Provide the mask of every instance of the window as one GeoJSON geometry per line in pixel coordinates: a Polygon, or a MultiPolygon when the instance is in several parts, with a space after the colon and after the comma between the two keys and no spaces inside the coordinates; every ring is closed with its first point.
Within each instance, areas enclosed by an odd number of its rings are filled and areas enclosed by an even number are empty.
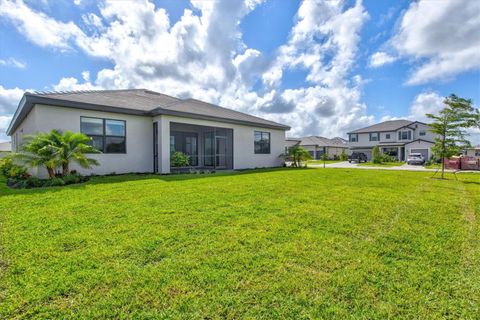
{"type": "Polygon", "coordinates": [[[369,136],[369,141],[379,141],[380,134],[378,132],[376,133],[370,133],[369,136]]]}
{"type": "Polygon", "coordinates": [[[419,136],[425,136],[426,135],[426,131],[420,131],[419,134],[419,136]]]}
{"type": "Polygon", "coordinates": [[[349,142],[358,142],[358,134],[349,134],[349,142]]]}
{"type": "Polygon", "coordinates": [[[257,154],[270,154],[270,134],[269,132],[265,132],[255,131],[254,134],[254,153],[257,154]]]}
{"type": "Polygon", "coordinates": [[[391,139],[391,135],[390,134],[386,134],[385,138],[387,139],[391,139]]]}
{"type": "Polygon", "coordinates": [[[398,134],[398,139],[401,140],[411,140],[411,131],[399,131],[398,134]]]}
{"type": "Polygon", "coordinates": [[[81,132],[92,138],[91,145],[104,153],[126,153],[126,122],[122,120],[104,119],[99,118],[81,117],[81,124],[80,126],[81,132]]]}

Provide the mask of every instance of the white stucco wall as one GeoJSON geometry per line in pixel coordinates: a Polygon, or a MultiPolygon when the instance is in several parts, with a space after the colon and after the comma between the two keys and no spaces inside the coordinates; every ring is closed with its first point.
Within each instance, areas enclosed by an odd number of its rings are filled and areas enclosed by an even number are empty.
{"type": "Polygon", "coordinates": [[[427,160],[431,158],[432,157],[432,153],[431,148],[433,145],[434,144],[423,141],[415,141],[405,145],[405,154],[407,158],[409,154],[410,154],[412,149],[424,149],[428,150],[428,156],[427,160]]]}
{"type": "MultiPolygon", "coordinates": [[[[153,172],[153,156],[152,117],[147,117],[121,114],[52,106],[40,105],[36,105],[32,111],[35,111],[35,132],[47,132],[53,129],[68,130],[76,132],[80,132],[80,116],[122,120],[126,121],[126,154],[93,154],[89,157],[99,160],[100,166],[93,166],[92,169],[83,169],[73,164],[71,169],[77,170],[83,174],[108,174],[110,173],[153,172]]],[[[45,175],[44,170],[39,170],[39,175],[45,175]]]]}
{"type": "Polygon", "coordinates": [[[170,132],[170,122],[191,124],[196,125],[217,127],[233,129],[233,165],[234,169],[242,169],[266,167],[274,167],[282,165],[282,160],[279,156],[284,152],[285,146],[285,130],[280,130],[241,125],[206,120],[185,118],[176,116],[163,115],[154,117],[153,121],[157,121],[159,129],[159,168],[162,173],[166,173],[170,172],[170,144],[169,140],[170,132]],[[271,146],[271,150],[270,154],[254,154],[254,131],[270,132],[271,146]]]}

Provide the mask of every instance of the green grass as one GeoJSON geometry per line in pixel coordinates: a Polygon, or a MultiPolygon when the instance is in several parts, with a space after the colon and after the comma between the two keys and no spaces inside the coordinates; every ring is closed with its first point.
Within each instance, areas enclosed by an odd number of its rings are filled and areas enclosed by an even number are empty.
{"type": "MultiPolygon", "coordinates": [[[[321,164],[322,166],[324,163],[324,161],[322,160],[310,160],[306,163],[311,164],[313,164],[317,165],[321,164]]],[[[335,163],[342,162],[342,160],[327,160],[326,159],[325,164],[330,164],[335,163]]]]}
{"type": "Polygon", "coordinates": [[[425,164],[425,168],[430,169],[437,169],[441,168],[441,164],[435,163],[434,164],[426,165],[425,164]]]}
{"type": "Polygon", "coordinates": [[[404,162],[390,162],[377,164],[372,162],[367,162],[363,163],[356,164],[359,166],[379,167],[392,167],[401,166],[405,164],[404,162]]]}
{"type": "Polygon", "coordinates": [[[366,319],[406,318],[413,319],[475,319],[480,313],[480,174],[458,174],[458,182],[449,173],[450,180],[431,179],[431,173],[369,170],[317,169],[279,169],[227,174],[160,176],[126,176],[95,178],[83,185],[32,190],[10,190],[0,186],[0,319],[24,318],[51,319],[55,318],[218,319],[305,319],[309,318],[366,319]]]}

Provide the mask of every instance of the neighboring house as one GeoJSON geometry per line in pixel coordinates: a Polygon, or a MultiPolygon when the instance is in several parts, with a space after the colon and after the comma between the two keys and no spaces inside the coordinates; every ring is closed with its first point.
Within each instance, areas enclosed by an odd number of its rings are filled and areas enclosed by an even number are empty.
{"type": "Polygon", "coordinates": [[[467,156],[471,156],[480,157],[480,145],[475,146],[477,147],[470,148],[466,150],[465,155],[467,156]]]}
{"type": "Polygon", "coordinates": [[[285,142],[285,147],[287,151],[290,146],[299,145],[308,150],[313,159],[321,159],[323,154],[327,154],[329,158],[339,157],[343,152],[348,153],[348,145],[347,140],[337,137],[331,139],[323,137],[317,136],[306,136],[308,137],[296,138],[287,138],[285,142]]]}
{"type": "Polygon", "coordinates": [[[349,146],[350,152],[362,152],[366,154],[369,161],[372,156],[372,150],[374,146],[379,146],[381,153],[390,155],[396,158],[400,161],[405,161],[409,154],[414,153],[422,153],[426,160],[432,157],[431,149],[434,144],[435,137],[427,124],[418,121],[400,120],[387,121],[349,132],[349,146]]]}
{"type": "Polygon", "coordinates": [[[167,173],[171,172],[170,155],[173,151],[179,151],[189,155],[192,166],[198,168],[217,169],[240,169],[260,167],[273,167],[282,165],[279,156],[284,151],[285,131],[290,129],[288,126],[197,100],[193,99],[181,99],[143,89],[115,90],[39,93],[25,93],[7,131],[8,135],[12,136],[13,148],[18,149],[24,135],[58,129],[84,133],[92,138],[92,144],[103,153],[90,156],[100,161],[100,165],[89,170],[76,169],[83,173],[105,174],[112,173],[144,172],[167,173]]]}
{"type": "Polygon", "coordinates": [[[0,158],[2,158],[9,154],[12,150],[12,147],[11,142],[1,142],[0,145],[0,158]]]}

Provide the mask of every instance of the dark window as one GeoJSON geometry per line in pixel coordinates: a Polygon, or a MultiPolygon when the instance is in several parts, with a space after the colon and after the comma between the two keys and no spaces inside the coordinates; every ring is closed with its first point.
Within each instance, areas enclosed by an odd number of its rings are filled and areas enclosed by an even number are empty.
{"type": "Polygon", "coordinates": [[[399,131],[399,140],[411,140],[411,131],[399,131]]]}
{"type": "Polygon", "coordinates": [[[369,136],[369,140],[372,141],[379,141],[379,138],[380,134],[378,133],[370,133],[369,136]]]}
{"type": "Polygon", "coordinates": [[[90,144],[103,153],[126,153],[126,122],[122,120],[105,119],[99,118],[81,117],[81,132],[89,136],[92,140],[90,144]]]}
{"type": "Polygon", "coordinates": [[[419,136],[425,136],[426,135],[426,131],[420,131],[419,134],[419,136]]]}
{"type": "Polygon", "coordinates": [[[352,142],[358,142],[358,134],[350,134],[349,137],[349,141],[352,142]]]}
{"type": "Polygon", "coordinates": [[[270,134],[269,132],[265,132],[255,131],[254,134],[254,150],[255,154],[270,154],[270,134]]]}
{"type": "Polygon", "coordinates": [[[390,139],[391,137],[391,135],[390,134],[386,134],[386,139],[390,139]]]}

